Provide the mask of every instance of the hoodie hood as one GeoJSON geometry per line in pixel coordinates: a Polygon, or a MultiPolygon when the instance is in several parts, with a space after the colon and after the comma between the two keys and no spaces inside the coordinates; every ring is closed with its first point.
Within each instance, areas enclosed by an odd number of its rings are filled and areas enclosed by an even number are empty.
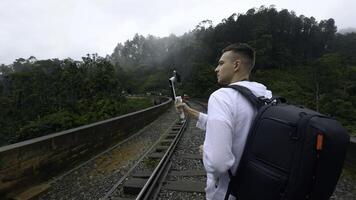
{"type": "Polygon", "coordinates": [[[247,81],[239,81],[241,82],[236,82],[229,85],[239,85],[247,88],[250,89],[255,96],[258,97],[264,96],[266,98],[272,98],[272,92],[266,88],[266,86],[260,83],[247,81]]]}

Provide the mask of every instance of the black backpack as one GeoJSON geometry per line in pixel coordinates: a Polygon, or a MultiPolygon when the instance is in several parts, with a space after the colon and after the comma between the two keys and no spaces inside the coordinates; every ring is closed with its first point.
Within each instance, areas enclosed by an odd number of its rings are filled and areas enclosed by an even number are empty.
{"type": "Polygon", "coordinates": [[[257,98],[248,88],[236,85],[231,85],[226,87],[232,88],[240,92],[251,104],[257,108],[258,112],[253,124],[250,130],[244,151],[237,170],[234,175],[229,169],[230,181],[225,200],[227,200],[230,194],[234,196],[239,200],[303,200],[307,199],[320,200],[324,200],[329,199],[335,188],[343,167],[347,147],[349,143],[349,135],[339,122],[332,118],[303,107],[288,104],[281,98],[268,99],[257,98]]]}

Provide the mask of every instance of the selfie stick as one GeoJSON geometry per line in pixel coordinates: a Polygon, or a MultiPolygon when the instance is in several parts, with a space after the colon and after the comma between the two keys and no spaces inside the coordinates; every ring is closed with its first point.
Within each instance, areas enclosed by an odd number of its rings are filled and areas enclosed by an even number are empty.
{"type": "MultiPolygon", "coordinates": [[[[176,103],[182,103],[182,99],[181,96],[176,96],[175,88],[174,86],[174,82],[180,82],[180,77],[178,73],[174,70],[173,73],[173,75],[170,79],[169,77],[169,81],[171,89],[172,94],[172,98],[175,102],[176,103]]],[[[185,117],[183,110],[180,110],[180,118],[182,121],[185,117]]]]}

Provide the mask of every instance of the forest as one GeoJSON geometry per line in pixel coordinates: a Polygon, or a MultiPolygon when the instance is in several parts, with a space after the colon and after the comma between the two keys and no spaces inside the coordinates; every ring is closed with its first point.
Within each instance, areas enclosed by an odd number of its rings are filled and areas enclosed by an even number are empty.
{"type": "Polygon", "coordinates": [[[127,98],[123,93],[123,86],[117,77],[116,70],[109,60],[94,54],[82,58],[82,61],[75,61],[71,59],[65,59],[37,60],[33,57],[26,59],[21,58],[16,60],[11,66],[2,66],[2,72],[0,88],[0,141],[2,145],[13,143],[40,136],[64,130],[99,121],[142,109],[153,105],[151,100],[143,98],[127,98]]]}
{"type": "Polygon", "coordinates": [[[119,115],[148,105],[149,102],[129,101],[127,96],[131,94],[142,94],[149,93],[169,95],[168,79],[175,68],[181,75],[182,83],[177,87],[180,94],[186,93],[191,97],[208,99],[210,93],[219,88],[214,71],[222,49],[232,43],[241,42],[250,44],[256,51],[256,64],[250,80],[264,83],[275,95],[285,97],[291,103],[301,105],[335,117],[354,135],[356,135],[356,53],[356,33],[338,33],[336,23],[332,18],[319,20],[302,15],[297,16],[295,12],[284,9],[278,11],[272,6],[268,7],[262,6],[258,8],[253,8],[244,13],[232,14],[214,26],[210,20],[203,20],[193,29],[180,36],[172,35],[161,38],[152,35],[144,36],[137,34],[122,44],[118,43],[112,54],[104,58],[95,54],[87,55],[80,61],[69,59],[38,60],[34,57],[16,59],[11,65],[0,65],[0,136],[3,142],[11,143],[119,115]]]}

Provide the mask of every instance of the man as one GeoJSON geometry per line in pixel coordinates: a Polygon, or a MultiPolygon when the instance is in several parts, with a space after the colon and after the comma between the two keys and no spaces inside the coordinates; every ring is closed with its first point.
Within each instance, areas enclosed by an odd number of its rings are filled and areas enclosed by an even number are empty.
{"type": "MultiPolygon", "coordinates": [[[[224,199],[229,184],[229,180],[228,170],[235,172],[238,166],[246,141],[249,130],[257,111],[240,93],[233,89],[229,88],[221,88],[210,95],[208,103],[208,113],[204,114],[197,111],[184,104],[178,104],[176,108],[182,109],[193,118],[198,119],[196,127],[206,130],[205,140],[203,147],[203,161],[207,176],[206,198],[209,200],[219,200],[224,199]]],[[[215,70],[217,74],[218,83],[223,86],[233,84],[240,85],[249,88],[253,94],[259,97],[263,96],[267,98],[272,98],[272,93],[265,86],[259,83],[248,81],[255,62],[255,52],[248,44],[233,44],[228,46],[222,50],[222,55],[215,70]]],[[[232,195],[228,199],[235,199],[232,195]]]]}

